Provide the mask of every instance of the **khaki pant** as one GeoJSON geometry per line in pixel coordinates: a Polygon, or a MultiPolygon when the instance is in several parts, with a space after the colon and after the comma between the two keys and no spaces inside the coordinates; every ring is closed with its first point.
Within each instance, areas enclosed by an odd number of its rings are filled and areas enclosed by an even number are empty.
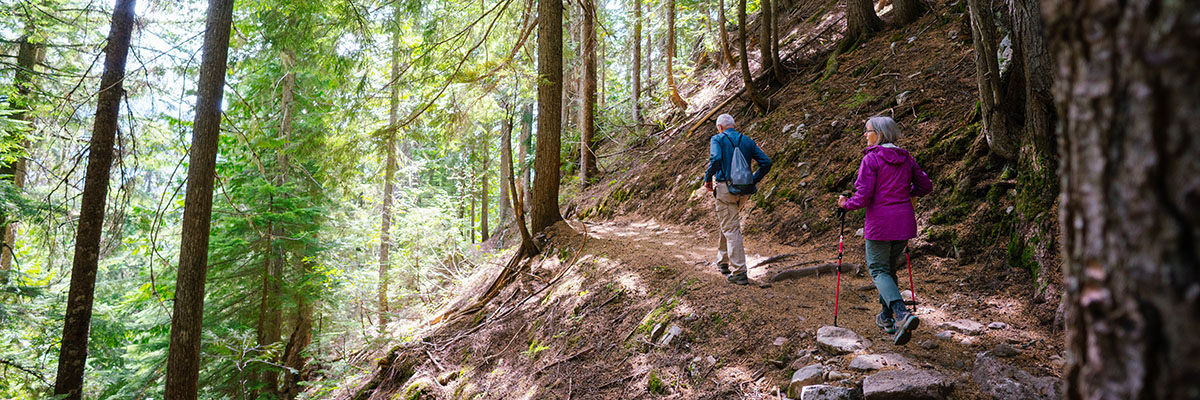
{"type": "Polygon", "coordinates": [[[715,200],[715,209],[718,220],[720,233],[718,244],[718,264],[729,264],[731,273],[746,273],[747,269],[741,229],[741,219],[740,212],[749,197],[748,195],[734,195],[729,192],[726,183],[717,183],[714,188],[715,200]]]}

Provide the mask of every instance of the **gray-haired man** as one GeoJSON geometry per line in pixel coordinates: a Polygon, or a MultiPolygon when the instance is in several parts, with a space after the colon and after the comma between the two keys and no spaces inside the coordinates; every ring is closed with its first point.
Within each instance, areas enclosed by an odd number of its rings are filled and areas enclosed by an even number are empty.
{"type": "Polygon", "coordinates": [[[770,170],[772,163],[754,141],[735,130],[736,124],[732,116],[728,114],[718,116],[716,125],[718,133],[710,139],[710,161],[704,177],[704,184],[707,189],[714,192],[719,228],[721,233],[718,244],[718,267],[722,273],[729,274],[727,281],[741,285],[749,284],[741,231],[740,213],[750,195],[756,192],[754,188],[731,193],[729,185],[732,158],[736,146],[744,156],[756,161],[758,167],[753,176],[753,181],[756,185],[770,170]]]}

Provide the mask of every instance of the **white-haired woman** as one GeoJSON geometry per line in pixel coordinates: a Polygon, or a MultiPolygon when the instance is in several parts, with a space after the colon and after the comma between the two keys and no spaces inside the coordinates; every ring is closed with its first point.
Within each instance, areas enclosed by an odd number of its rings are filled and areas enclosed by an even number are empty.
{"type": "Polygon", "coordinates": [[[904,251],[908,240],[916,236],[916,220],[911,198],[927,195],[932,191],[932,182],[909,153],[895,144],[902,135],[893,118],[878,116],[869,119],[866,123],[864,134],[867,144],[856,182],[856,192],[851,198],[839,197],[838,206],[846,210],[866,209],[864,233],[868,267],[878,292],[882,311],[876,318],[877,325],[894,335],[894,344],[905,345],[911,338],[911,332],[919,326],[919,319],[908,311],[900,293],[897,283],[897,271],[903,263],[904,251]]]}

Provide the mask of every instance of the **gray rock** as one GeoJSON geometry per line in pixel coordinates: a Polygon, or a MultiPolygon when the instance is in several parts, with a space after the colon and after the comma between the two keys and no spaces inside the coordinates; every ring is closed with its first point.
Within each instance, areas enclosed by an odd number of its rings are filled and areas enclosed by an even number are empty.
{"type": "Polygon", "coordinates": [[[991,351],[992,355],[999,357],[1012,357],[1018,355],[1021,351],[1017,349],[1006,343],[1000,343],[996,348],[991,351]]]}
{"type": "Polygon", "coordinates": [[[679,326],[675,325],[671,325],[669,329],[659,342],[659,347],[667,347],[671,345],[673,340],[681,334],[682,330],[679,326]]]}
{"type": "Polygon", "coordinates": [[[651,330],[649,336],[649,341],[654,341],[658,339],[665,331],[666,325],[662,323],[657,323],[651,330]]]}
{"type": "MultiPolygon", "coordinates": [[[[857,392],[853,389],[843,387],[827,385],[809,385],[802,388],[799,399],[804,400],[845,400],[856,399],[860,397],[857,392]]],[[[798,397],[790,393],[788,397],[798,397]]]]}
{"type": "Polygon", "coordinates": [[[988,328],[993,329],[1005,329],[1009,326],[1005,323],[996,321],[998,322],[993,322],[988,325],[988,328]]]}
{"type": "Polygon", "coordinates": [[[859,228],[854,235],[858,237],[862,237],[864,233],[864,228],[859,228]]]}
{"type": "Polygon", "coordinates": [[[949,340],[953,339],[954,333],[951,331],[941,331],[934,335],[936,338],[940,339],[949,340]]]}
{"type": "Polygon", "coordinates": [[[825,351],[835,355],[855,352],[863,350],[870,347],[871,343],[851,330],[843,328],[831,326],[824,326],[818,329],[817,338],[818,347],[825,351]]]}
{"type": "Polygon", "coordinates": [[[856,356],[849,364],[849,369],[860,371],[873,371],[889,367],[902,368],[911,368],[912,364],[905,358],[899,354],[891,353],[885,354],[871,354],[856,356]]]}
{"type": "Polygon", "coordinates": [[[960,343],[964,345],[971,346],[976,345],[978,342],[978,338],[970,336],[963,336],[959,341],[960,343]]]}
{"type": "Polygon", "coordinates": [[[936,349],[939,345],[933,341],[929,340],[923,340],[919,342],[918,341],[918,346],[928,350],[936,349]]]}
{"type": "Polygon", "coordinates": [[[868,376],[863,383],[863,392],[867,400],[879,399],[946,399],[953,387],[952,381],[935,372],[913,369],[898,369],[896,370],[887,370],[868,376]]]}
{"type": "Polygon", "coordinates": [[[715,365],[717,361],[717,360],[714,356],[710,355],[705,358],[705,362],[709,365],[715,365]]]}
{"type": "Polygon", "coordinates": [[[826,381],[838,381],[849,378],[850,376],[849,374],[838,371],[828,371],[825,377],[826,381]]]}
{"type": "Polygon", "coordinates": [[[807,162],[801,162],[797,164],[797,170],[795,173],[796,178],[803,178],[808,176],[811,172],[811,164],[807,162]]]}
{"type": "Polygon", "coordinates": [[[825,370],[824,366],[820,364],[812,364],[795,371],[792,376],[788,388],[789,395],[800,392],[803,386],[822,383],[825,370]]]}
{"type": "Polygon", "coordinates": [[[782,129],[781,133],[783,134],[787,134],[792,128],[795,125],[793,124],[786,124],[782,129]]]}
{"type": "Polygon", "coordinates": [[[901,292],[901,296],[904,301],[908,304],[915,304],[916,302],[913,292],[910,290],[904,290],[902,291],[901,292]]]}
{"type": "Polygon", "coordinates": [[[964,319],[955,321],[945,322],[939,325],[939,329],[946,329],[955,331],[969,335],[975,336],[983,334],[985,330],[985,326],[975,321],[964,319]]]}
{"type": "Polygon", "coordinates": [[[979,387],[981,391],[998,399],[1025,399],[1052,400],[1061,399],[1060,394],[1062,382],[1058,379],[1053,377],[1035,377],[1020,369],[1004,363],[997,359],[985,354],[981,354],[977,356],[972,374],[972,378],[979,387]]]}
{"type": "Polygon", "coordinates": [[[896,99],[897,105],[903,105],[905,101],[912,92],[910,91],[904,91],[896,96],[896,99]]]}
{"type": "Polygon", "coordinates": [[[787,338],[783,337],[776,337],[773,343],[774,346],[782,346],[788,342],[787,338]]]}

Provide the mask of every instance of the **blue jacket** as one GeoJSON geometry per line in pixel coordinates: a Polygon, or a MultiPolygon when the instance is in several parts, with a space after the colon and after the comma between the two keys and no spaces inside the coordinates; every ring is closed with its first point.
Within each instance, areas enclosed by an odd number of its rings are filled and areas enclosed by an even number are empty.
{"type": "Polygon", "coordinates": [[[710,163],[705,173],[704,182],[709,182],[713,177],[718,182],[729,181],[728,174],[731,164],[734,145],[738,145],[743,155],[753,160],[757,163],[757,169],[752,177],[756,184],[768,173],[772,165],[771,161],[752,139],[732,129],[728,129],[723,132],[713,136],[710,140],[710,163]]]}

